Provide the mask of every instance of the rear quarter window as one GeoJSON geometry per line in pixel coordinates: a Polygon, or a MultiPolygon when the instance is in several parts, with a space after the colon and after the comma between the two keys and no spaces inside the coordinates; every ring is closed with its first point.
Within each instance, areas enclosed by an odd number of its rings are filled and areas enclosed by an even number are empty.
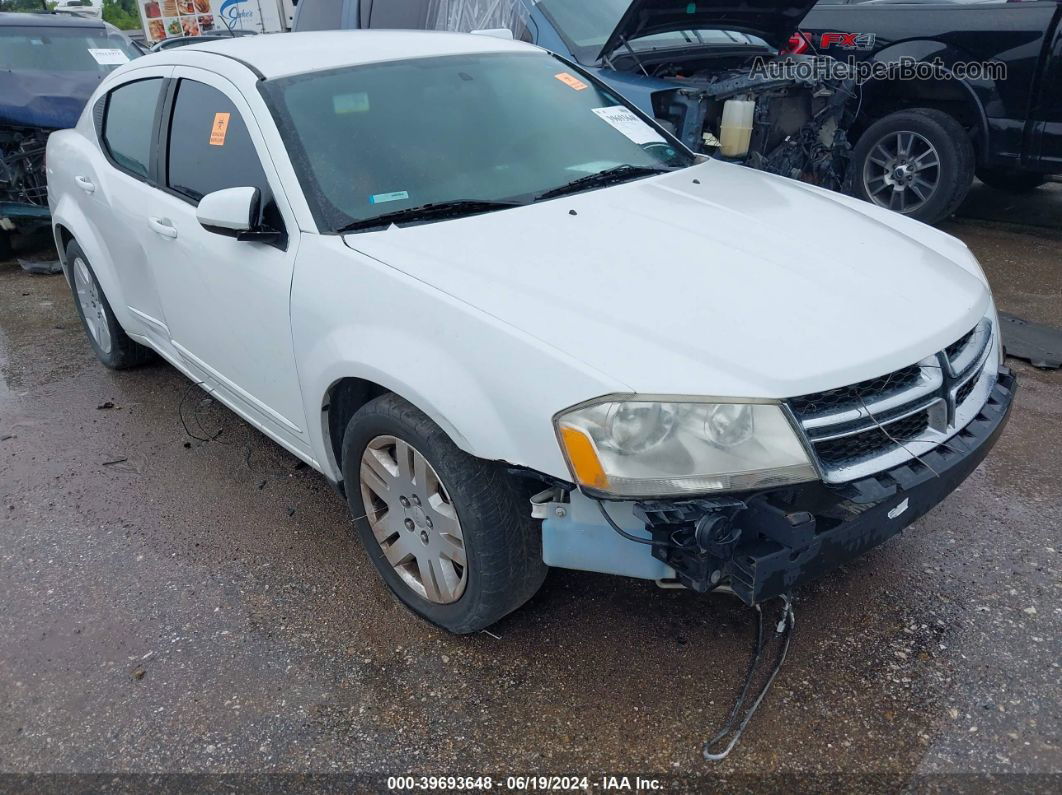
{"type": "Polygon", "coordinates": [[[108,95],[102,129],[102,138],[105,149],[114,164],[135,176],[146,179],[149,175],[151,150],[153,143],[155,118],[162,82],[162,78],[151,78],[121,85],[108,95]]]}

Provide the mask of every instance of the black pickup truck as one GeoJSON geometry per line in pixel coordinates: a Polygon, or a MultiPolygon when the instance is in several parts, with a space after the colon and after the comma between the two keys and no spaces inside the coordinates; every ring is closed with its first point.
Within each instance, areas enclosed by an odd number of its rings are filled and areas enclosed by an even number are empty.
{"type": "Polygon", "coordinates": [[[801,24],[802,35],[791,42],[795,47],[862,63],[865,71],[876,61],[880,77],[863,82],[858,114],[848,136],[854,145],[849,172],[853,194],[930,223],[954,213],[965,197],[975,175],[991,186],[1017,191],[1034,190],[1050,175],[1062,173],[1062,6],[1054,0],[1012,3],[881,3],[840,4],[819,2],[801,24]],[[916,64],[934,65],[930,76],[918,75],[916,64]],[[906,58],[908,69],[885,69],[885,64],[899,64],[906,58]],[[1005,76],[990,73],[1002,66],[1005,76]]]}

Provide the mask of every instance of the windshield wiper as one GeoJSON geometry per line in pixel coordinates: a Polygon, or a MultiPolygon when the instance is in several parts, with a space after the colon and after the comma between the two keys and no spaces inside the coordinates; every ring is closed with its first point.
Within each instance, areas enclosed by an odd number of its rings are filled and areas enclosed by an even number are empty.
{"type": "Polygon", "coordinates": [[[442,220],[455,218],[522,206],[522,202],[464,199],[430,203],[396,211],[365,219],[357,220],[338,229],[339,234],[383,227],[404,222],[412,222],[442,220]]]}
{"type": "Polygon", "coordinates": [[[539,194],[535,197],[535,201],[545,200],[597,187],[602,187],[640,177],[671,172],[671,169],[661,167],[639,166],[625,164],[610,168],[574,179],[570,182],[539,194]]]}

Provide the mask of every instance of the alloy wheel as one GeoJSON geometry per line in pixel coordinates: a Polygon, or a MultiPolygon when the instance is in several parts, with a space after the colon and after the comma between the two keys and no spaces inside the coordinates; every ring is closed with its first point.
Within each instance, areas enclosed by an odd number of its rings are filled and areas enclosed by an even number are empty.
{"type": "Polygon", "coordinates": [[[939,153],[930,141],[920,134],[909,131],[900,131],[886,135],[876,142],[869,152],[863,168],[863,178],[866,195],[877,205],[906,214],[913,213],[925,204],[934,194],[941,180],[939,153]]]}
{"type": "Polygon", "coordinates": [[[111,335],[102,298],[95,281],[90,272],[86,263],[81,257],[77,257],[73,264],[73,273],[77,300],[80,306],[90,335],[104,355],[111,352],[111,335]]]}
{"type": "Polygon", "coordinates": [[[467,560],[461,525],[447,490],[434,468],[416,448],[397,437],[384,435],[371,440],[362,454],[360,465],[360,487],[367,520],[387,561],[404,583],[420,597],[437,604],[449,604],[457,601],[465,591],[468,575],[467,560]]]}

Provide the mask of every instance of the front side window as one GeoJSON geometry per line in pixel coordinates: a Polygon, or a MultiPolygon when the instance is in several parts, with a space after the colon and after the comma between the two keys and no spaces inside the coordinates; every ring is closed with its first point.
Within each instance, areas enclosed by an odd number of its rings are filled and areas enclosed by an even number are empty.
{"type": "Polygon", "coordinates": [[[585,176],[627,167],[647,172],[690,166],[694,156],[635,115],[617,95],[573,71],[564,62],[544,52],[450,56],[366,65],[272,80],[259,84],[275,117],[321,230],[332,231],[391,212],[433,203],[465,201],[526,203],[585,176]]]}
{"type": "Polygon", "coordinates": [[[178,85],[169,132],[166,184],[172,190],[196,203],[207,193],[233,187],[257,187],[261,192],[264,224],[277,231],[282,227],[273,197],[257,151],[241,116],[234,104],[224,93],[210,86],[183,78],[178,85]]]}
{"type": "Polygon", "coordinates": [[[108,96],[102,134],[104,144],[112,160],[121,168],[139,177],[148,178],[154,131],[154,123],[162,78],[152,78],[125,84],[113,90],[108,96]]]}

